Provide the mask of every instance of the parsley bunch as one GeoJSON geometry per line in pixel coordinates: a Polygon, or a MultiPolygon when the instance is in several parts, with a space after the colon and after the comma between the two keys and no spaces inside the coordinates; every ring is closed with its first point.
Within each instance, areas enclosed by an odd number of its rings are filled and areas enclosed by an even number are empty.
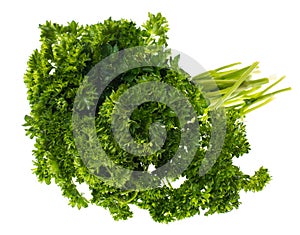
{"type": "MultiPolygon", "coordinates": [[[[168,105],[158,102],[146,102],[133,111],[130,118],[129,131],[137,143],[148,143],[150,126],[158,121],[164,124],[167,137],[161,149],[149,155],[137,156],[124,150],[117,143],[111,130],[111,117],[118,100],[124,92],[135,85],[147,82],[160,82],[171,85],[187,97],[197,115],[200,137],[195,144],[198,148],[193,159],[185,170],[176,175],[176,164],[172,165],[174,169],[158,182],[158,187],[140,190],[129,185],[131,175],[124,175],[118,188],[97,176],[97,172],[91,172],[79,153],[74,140],[72,117],[74,109],[74,101],[79,88],[90,70],[106,57],[128,48],[153,46],[167,47],[167,38],[168,25],[166,20],[160,13],[156,15],[149,14],[149,18],[140,28],[132,21],[122,19],[117,21],[110,18],[101,23],[83,26],[73,21],[66,26],[48,22],[39,26],[41,31],[41,48],[33,52],[28,62],[28,68],[24,77],[31,111],[25,118],[26,134],[35,139],[34,160],[34,172],[40,182],[55,183],[61,188],[63,196],[67,197],[71,206],[79,208],[94,204],[108,209],[115,220],[126,219],[133,216],[130,206],[131,204],[147,210],[155,221],[168,222],[193,216],[203,211],[207,215],[231,211],[240,205],[240,191],[261,191],[271,178],[266,168],[262,167],[252,176],[243,173],[238,166],[233,165],[233,160],[249,152],[250,145],[246,137],[246,129],[243,119],[247,113],[252,111],[271,101],[275,94],[288,90],[290,88],[269,92],[282,78],[269,85],[269,78],[254,79],[253,75],[257,70],[258,62],[239,69],[237,64],[232,64],[191,77],[177,65],[181,58],[167,55],[161,62],[166,66],[152,66],[136,68],[121,74],[107,86],[98,100],[95,122],[97,137],[108,157],[116,164],[135,171],[148,171],[152,168],[156,169],[170,161],[178,149],[182,133],[179,119],[168,105]],[[224,142],[219,152],[210,143],[212,135],[212,110],[224,110],[226,118],[224,142]],[[88,200],[77,188],[77,184],[88,184],[91,196],[88,200]],[[211,162],[204,157],[209,149],[220,154],[211,162]]],[[[98,166],[97,171],[108,178],[114,174],[108,166],[98,166]]],[[[189,120],[190,124],[196,120],[189,120]]]]}

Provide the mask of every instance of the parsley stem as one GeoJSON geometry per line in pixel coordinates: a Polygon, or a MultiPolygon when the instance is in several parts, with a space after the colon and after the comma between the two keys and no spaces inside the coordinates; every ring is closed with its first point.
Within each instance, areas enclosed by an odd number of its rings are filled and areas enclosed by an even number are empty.
{"type": "Polygon", "coordinates": [[[121,204],[128,204],[136,198],[139,192],[137,189],[135,192],[134,190],[134,193],[132,197],[125,201],[117,197],[113,197],[121,204]]]}
{"type": "Polygon", "coordinates": [[[127,204],[134,200],[137,196],[139,192],[137,189],[134,193],[134,194],[130,199],[125,202],[127,204]]]}
{"type": "Polygon", "coordinates": [[[273,100],[275,94],[281,93],[292,89],[289,87],[287,88],[281,89],[273,92],[271,93],[266,94],[255,99],[253,99],[253,101],[246,105],[241,109],[242,113],[246,114],[260,107],[261,107],[266,104],[273,100]],[[254,106],[254,104],[258,104],[259,103],[261,104],[254,106]],[[261,102],[263,103],[260,103],[261,102]]]}
{"type": "Polygon", "coordinates": [[[167,185],[168,185],[170,189],[174,189],[173,188],[168,178],[166,178],[167,185]]]}
{"type": "Polygon", "coordinates": [[[272,100],[275,94],[290,90],[290,87],[266,94],[271,89],[285,78],[285,75],[261,91],[261,89],[265,84],[269,83],[269,78],[263,78],[251,80],[252,74],[258,66],[258,62],[256,62],[251,65],[240,69],[235,69],[225,70],[241,63],[235,63],[221,67],[217,69],[208,71],[204,73],[195,76],[192,79],[205,95],[205,97],[209,99],[210,104],[210,108],[217,108],[221,106],[228,107],[233,107],[241,110],[242,113],[247,113],[256,109],[264,105],[272,100]]]}
{"type": "MultiPolygon", "coordinates": [[[[251,106],[246,106],[243,108],[241,110],[242,115],[244,115],[248,113],[261,107],[270,102],[275,98],[273,97],[269,97],[268,99],[258,105],[255,106],[251,108],[248,108],[251,106]]],[[[252,105],[255,103],[251,104],[252,105]]]]}
{"type": "Polygon", "coordinates": [[[217,71],[218,71],[226,69],[237,65],[241,64],[241,62],[235,62],[237,63],[233,63],[225,66],[220,67],[214,70],[217,71]]]}
{"type": "Polygon", "coordinates": [[[258,96],[265,94],[265,93],[280,82],[286,77],[284,76],[283,76],[275,82],[273,83],[264,90],[262,92],[258,93],[258,96]]]}
{"type": "Polygon", "coordinates": [[[215,105],[216,108],[220,107],[226,100],[230,99],[230,97],[237,89],[247,78],[253,70],[257,67],[258,63],[259,62],[255,62],[246,70],[236,82],[228,91],[215,105]]]}

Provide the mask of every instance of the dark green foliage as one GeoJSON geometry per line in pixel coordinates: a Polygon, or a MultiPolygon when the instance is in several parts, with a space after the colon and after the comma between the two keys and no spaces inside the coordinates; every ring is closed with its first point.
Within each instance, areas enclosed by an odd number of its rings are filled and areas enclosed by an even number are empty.
{"type": "MultiPolygon", "coordinates": [[[[72,129],[72,116],[73,104],[77,90],[87,73],[101,60],[111,54],[126,48],[152,45],[167,46],[167,20],[159,14],[155,15],[149,14],[149,20],[141,27],[137,27],[133,21],[107,19],[103,23],[81,26],[74,21],[65,26],[49,22],[41,25],[41,48],[34,51],[29,60],[25,79],[31,111],[25,118],[26,134],[35,139],[34,159],[34,171],[39,181],[48,184],[54,182],[61,187],[63,195],[68,198],[70,206],[86,207],[91,203],[108,209],[115,220],[126,219],[133,216],[128,205],[133,204],[148,210],[155,221],[168,222],[192,216],[204,210],[205,215],[228,212],[240,205],[239,194],[240,190],[261,191],[270,180],[267,169],[261,168],[252,176],[244,174],[237,166],[233,165],[232,160],[249,152],[250,146],[246,137],[246,130],[243,120],[244,114],[253,110],[253,104],[259,101],[267,101],[274,93],[266,94],[260,91],[251,96],[246,92],[268,82],[264,79],[250,80],[250,73],[256,68],[257,64],[238,70],[228,70],[232,65],[202,74],[193,78],[194,83],[184,71],[161,68],[139,68],[122,74],[111,83],[99,99],[96,120],[98,138],[109,157],[117,164],[133,170],[147,171],[150,165],[158,167],[170,160],[178,147],[180,136],[178,119],[167,105],[156,102],[149,102],[142,105],[132,113],[130,131],[135,140],[140,143],[149,141],[149,127],[153,122],[160,121],[166,126],[167,139],[162,149],[149,156],[135,156],[121,149],[115,141],[110,129],[111,114],[119,96],[127,89],[136,84],[147,81],[159,81],[171,85],[186,95],[199,117],[201,139],[196,155],[187,169],[180,175],[187,179],[177,188],[172,186],[174,178],[169,178],[162,182],[161,187],[142,191],[123,190],[107,185],[87,169],[76,149],[72,129]],[[219,100],[209,105],[198,88],[205,85],[207,94],[214,98],[214,90],[209,89],[209,76],[213,77],[221,90],[227,117],[225,141],[220,155],[211,169],[203,176],[198,174],[209,144],[211,132],[211,120],[209,107],[218,108],[219,100]],[[88,200],[77,190],[76,184],[87,183],[93,199],[88,200]],[[239,101],[232,106],[229,101],[239,101]]],[[[177,64],[179,58],[173,58],[170,63],[177,64]]]]}

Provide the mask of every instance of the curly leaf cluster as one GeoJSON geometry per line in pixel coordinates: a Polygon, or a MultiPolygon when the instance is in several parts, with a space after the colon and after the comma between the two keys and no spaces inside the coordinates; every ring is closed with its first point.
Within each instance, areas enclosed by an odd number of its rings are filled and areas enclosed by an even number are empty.
{"type": "MultiPolygon", "coordinates": [[[[270,180],[268,170],[262,167],[252,176],[245,174],[232,161],[250,151],[250,146],[246,137],[246,129],[243,121],[245,106],[226,106],[226,132],[225,141],[219,156],[211,169],[204,175],[199,174],[200,166],[207,164],[204,157],[210,142],[212,125],[209,107],[221,104],[218,99],[215,104],[209,104],[199,89],[207,81],[207,74],[202,74],[192,79],[183,71],[164,68],[152,67],[134,69],[119,76],[107,87],[98,102],[97,114],[95,118],[98,140],[109,157],[114,163],[129,169],[140,171],[148,171],[151,167],[157,168],[169,161],[180,146],[180,125],[174,111],[164,104],[157,102],[148,102],[141,105],[132,113],[129,131],[137,143],[148,143],[150,125],[156,122],[163,123],[167,133],[167,138],[162,148],[151,155],[143,156],[136,156],[125,151],[117,144],[111,131],[111,115],[120,95],[129,87],[148,81],[164,82],[176,88],[188,98],[198,116],[200,135],[197,152],[188,168],[177,177],[166,177],[157,188],[146,190],[131,190],[125,191],[107,184],[89,171],[77,151],[72,130],[72,115],[73,105],[77,90],[88,72],[100,61],[111,54],[130,47],[156,45],[166,47],[168,26],[165,18],[160,14],[155,15],[149,14],[149,20],[139,28],[133,21],[108,19],[101,23],[83,26],[73,21],[65,26],[50,22],[40,25],[41,35],[41,48],[33,52],[29,60],[24,80],[28,90],[28,99],[31,109],[30,114],[25,116],[26,134],[35,140],[34,158],[34,173],[40,182],[55,183],[61,188],[63,196],[67,197],[71,206],[79,208],[94,204],[108,209],[115,220],[126,219],[133,216],[130,204],[148,210],[154,221],[169,222],[193,216],[203,211],[207,215],[231,211],[240,205],[240,191],[261,191],[270,180]],[[92,196],[89,200],[77,190],[77,184],[87,184],[92,196]]],[[[240,70],[224,72],[225,67],[219,70],[210,71],[210,76],[214,77],[227,102],[236,99],[249,105],[249,98],[241,98],[241,86],[246,91],[249,86],[256,86],[259,82],[248,82],[249,74],[243,74],[249,67],[240,70]],[[233,86],[236,90],[228,89],[233,86]]],[[[178,64],[179,58],[170,58],[168,63],[178,64]]],[[[111,172],[101,167],[100,171],[106,171],[108,178],[111,172]]],[[[214,97],[214,90],[208,90],[209,94],[214,97]]],[[[124,176],[124,185],[129,176],[124,176]]]]}

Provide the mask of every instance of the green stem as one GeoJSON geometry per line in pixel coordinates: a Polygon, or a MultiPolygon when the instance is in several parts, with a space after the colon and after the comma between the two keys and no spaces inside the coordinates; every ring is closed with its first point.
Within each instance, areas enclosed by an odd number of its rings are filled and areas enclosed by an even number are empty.
{"type": "Polygon", "coordinates": [[[215,107],[217,108],[221,106],[224,102],[230,98],[230,97],[236,90],[247,78],[253,70],[257,67],[258,63],[259,62],[255,62],[246,70],[236,82],[228,91],[216,104],[215,107]]]}
{"type": "Polygon", "coordinates": [[[270,98],[266,100],[260,104],[255,106],[251,108],[248,108],[251,106],[245,106],[245,107],[241,109],[241,113],[244,115],[263,106],[270,102],[275,98],[273,97],[268,97],[270,98]]]}
{"type": "Polygon", "coordinates": [[[137,196],[139,192],[140,191],[135,191],[134,195],[128,200],[125,202],[127,204],[134,200],[137,196]]]}
{"type": "Polygon", "coordinates": [[[194,76],[192,79],[204,93],[206,98],[208,98],[210,102],[210,108],[217,108],[221,106],[240,109],[242,113],[248,113],[264,105],[272,100],[274,95],[292,89],[290,88],[286,88],[266,94],[271,89],[285,78],[284,76],[270,85],[266,88],[262,90],[261,89],[265,84],[269,83],[269,78],[263,78],[251,80],[252,74],[257,71],[255,70],[258,66],[258,62],[256,62],[251,65],[240,69],[231,69],[226,71],[226,69],[230,68],[241,63],[234,63],[194,76]]]}
{"type": "Polygon", "coordinates": [[[269,79],[267,78],[263,78],[259,79],[246,81],[243,83],[241,87],[247,87],[251,86],[252,87],[256,86],[260,86],[268,83],[269,81],[269,79]]]}
{"type": "Polygon", "coordinates": [[[269,86],[261,92],[256,95],[260,96],[264,94],[269,90],[280,82],[286,77],[284,76],[281,77],[281,78],[269,86]]]}
{"type": "Polygon", "coordinates": [[[243,107],[241,110],[244,114],[248,113],[258,108],[263,106],[273,100],[274,96],[275,95],[292,89],[289,87],[287,88],[281,89],[271,93],[269,93],[265,95],[259,97],[255,99],[253,99],[253,101],[243,107]],[[261,104],[254,106],[254,105],[258,103],[259,103],[261,104]],[[261,103],[259,102],[263,102],[261,103]],[[254,108],[251,108],[252,107],[254,108]]]}
{"type": "Polygon", "coordinates": [[[117,197],[113,197],[121,204],[128,204],[136,198],[139,192],[140,191],[135,191],[133,196],[126,201],[123,200],[117,197]]]}
{"type": "Polygon", "coordinates": [[[217,71],[218,71],[226,69],[237,65],[241,64],[241,62],[238,62],[234,63],[220,67],[214,70],[217,71]]]}
{"type": "Polygon", "coordinates": [[[212,78],[216,79],[217,78],[224,77],[239,71],[238,69],[234,69],[220,72],[222,71],[221,70],[234,66],[240,64],[239,62],[237,63],[236,63],[228,65],[218,68],[214,70],[210,70],[203,73],[197,75],[192,78],[193,81],[204,80],[202,79],[207,79],[211,80],[212,78]]]}
{"type": "Polygon", "coordinates": [[[166,180],[166,181],[170,189],[174,189],[173,188],[169,180],[168,179],[167,177],[166,180]]]}

